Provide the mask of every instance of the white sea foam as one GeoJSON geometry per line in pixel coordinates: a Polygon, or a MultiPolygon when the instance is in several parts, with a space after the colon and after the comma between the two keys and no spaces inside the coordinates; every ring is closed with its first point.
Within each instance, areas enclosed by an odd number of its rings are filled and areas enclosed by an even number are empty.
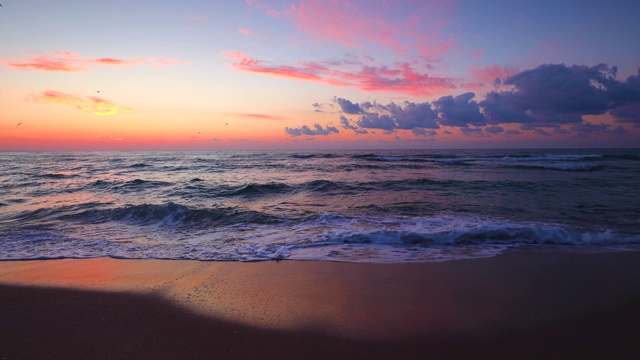
{"type": "Polygon", "coordinates": [[[588,154],[584,155],[578,154],[546,154],[538,156],[531,156],[521,157],[507,156],[500,158],[496,159],[500,161],[513,162],[520,162],[543,161],[574,161],[591,160],[600,159],[604,156],[600,154],[588,154]]]}

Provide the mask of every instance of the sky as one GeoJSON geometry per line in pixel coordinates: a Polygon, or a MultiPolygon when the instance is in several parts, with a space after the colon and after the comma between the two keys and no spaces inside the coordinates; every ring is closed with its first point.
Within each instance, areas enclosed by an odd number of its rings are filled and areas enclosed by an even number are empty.
{"type": "Polygon", "coordinates": [[[396,0],[183,0],[0,0],[0,150],[225,150],[248,149],[363,149],[640,147],[640,43],[639,0],[551,0],[396,0]]]}

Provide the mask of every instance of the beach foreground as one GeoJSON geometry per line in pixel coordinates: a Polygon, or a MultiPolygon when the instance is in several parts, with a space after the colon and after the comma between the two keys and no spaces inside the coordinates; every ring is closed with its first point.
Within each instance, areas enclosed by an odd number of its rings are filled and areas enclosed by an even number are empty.
{"type": "Polygon", "coordinates": [[[577,253],[541,251],[512,251],[492,258],[431,263],[371,264],[290,261],[245,263],[156,260],[120,260],[104,258],[78,260],[0,261],[0,359],[79,358],[193,359],[224,358],[556,358],[637,358],[640,353],[640,252],[577,253]]]}

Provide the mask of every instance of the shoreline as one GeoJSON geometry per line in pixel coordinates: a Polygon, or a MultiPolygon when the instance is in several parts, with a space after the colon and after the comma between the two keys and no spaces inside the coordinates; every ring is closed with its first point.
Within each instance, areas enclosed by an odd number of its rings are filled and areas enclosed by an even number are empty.
{"type": "Polygon", "coordinates": [[[630,358],[640,353],[640,346],[635,337],[640,329],[640,252],[616,252],[580,254],[561,252],[512,251],[495,257],[434,263],[370,264],[296,261],[242,263],[171,260],[123,260],[109,259],[0,261],[0,303],[2,336],[0,356],[28,358],[78,356],[104,358],[206,358],[210,356],[233,358],[313,357],[386,358],[566,358],[570,356],[630,358]]]}

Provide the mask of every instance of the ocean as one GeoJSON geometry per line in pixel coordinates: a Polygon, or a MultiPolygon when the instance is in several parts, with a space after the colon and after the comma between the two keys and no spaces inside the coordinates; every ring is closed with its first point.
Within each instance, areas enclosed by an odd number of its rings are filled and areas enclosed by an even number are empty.
{"type": "Polygon", "coordinates": [[[211,261],[311,260],[380,263],[423,262],[494,256],[509,249],[522,248],[603,251],[640,251],[640,149],[548,149],[544,150],[483,150],[261,151],[159,152],[0,152],[0,260],[110,257],[128,259],[189,259],[211,261]]]}

